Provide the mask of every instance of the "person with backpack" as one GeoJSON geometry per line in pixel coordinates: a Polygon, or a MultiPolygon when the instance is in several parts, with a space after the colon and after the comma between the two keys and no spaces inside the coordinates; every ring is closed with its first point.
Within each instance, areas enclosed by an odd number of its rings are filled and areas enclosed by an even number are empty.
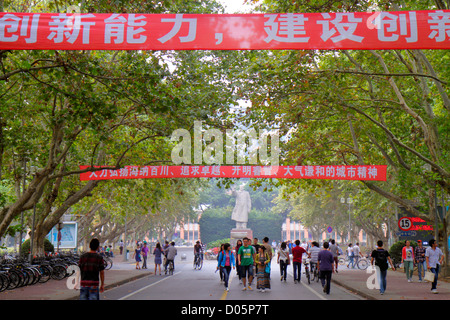
{"type": "Polygon", "coordinates": [[[386,289],[387,281],[386,283],[387,270],[390,264],[393,270],[395,271],[395,268],[393,264],[388,251],[383,248],[383,243],[380,239],[377,243],[377,248],[372,252],[371,257],[371,264],[377,266],[379,270],[378,275],[379,278],[380,292],[383,295],[386,289]]]}
{"type": "Polygon", "coordinates": [[[229,243],[225,243],[224,245],[223,243],[223,250],[220,251],[218,258],[218,262],[217,269],[221,271],[223,275],[223,279],[226,291],[229,291],[228,285],[230,273],[231,273],[231,268],[235,269],[235,257],[232,250],[231,251],[231,246],[229,243]]]}

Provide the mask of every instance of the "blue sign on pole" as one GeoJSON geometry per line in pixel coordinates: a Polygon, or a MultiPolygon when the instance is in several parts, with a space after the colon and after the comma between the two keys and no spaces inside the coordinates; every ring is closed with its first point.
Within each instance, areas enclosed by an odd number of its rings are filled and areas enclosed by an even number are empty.
{"type": "Polygon", "coordinates": [[[330,225],[327,229],[327,232],[330,233],[331,233],[333,229],[332,228],[330,225]]]}

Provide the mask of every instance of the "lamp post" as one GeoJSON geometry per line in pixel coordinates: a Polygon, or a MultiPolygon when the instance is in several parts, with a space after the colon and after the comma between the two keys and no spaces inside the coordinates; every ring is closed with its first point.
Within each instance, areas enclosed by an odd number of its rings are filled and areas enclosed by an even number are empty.
{"type": "Polygon", "coordinates": [[[351,240],[351,217],[350,213],[351,213],[350,207],[353,201],[350,197],[346,199],[345,198],[341,198],[341,203],[343,204],[347,203],[348,205],[348,212],[349,216],[348,227],[349,243],[351,240]]]}

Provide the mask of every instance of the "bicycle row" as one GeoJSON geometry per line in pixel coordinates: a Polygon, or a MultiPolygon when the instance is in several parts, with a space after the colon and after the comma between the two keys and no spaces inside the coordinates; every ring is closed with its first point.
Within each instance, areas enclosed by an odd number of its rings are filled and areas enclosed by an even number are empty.
{"type": "Polygon", "coordinates": [[[44,283],[52,279],[57,280],[61,280],[73,274],[75,270],[69,267],[77,265],[78,260],[76,255],[69,256],[47,257],[34,258],[31,264],[26,259],[14,257],[3,258],[0,264],[0,292],[7,290],[10,290],[39,283],[44,283]]]}

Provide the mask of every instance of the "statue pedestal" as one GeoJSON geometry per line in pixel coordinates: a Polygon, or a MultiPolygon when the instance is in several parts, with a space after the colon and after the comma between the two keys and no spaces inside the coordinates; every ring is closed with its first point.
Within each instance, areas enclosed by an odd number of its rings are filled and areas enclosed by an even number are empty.
{"type": "Polygon", "coordinates": [[[230,233],[230,243],[232,247],[235,247],[238,239],[242,240],[245,237],[250,238],[248,239],[253,240],[253,232],[252,230],[247,228],[245,229],[239,229],[233,228],[230,233]]]}

